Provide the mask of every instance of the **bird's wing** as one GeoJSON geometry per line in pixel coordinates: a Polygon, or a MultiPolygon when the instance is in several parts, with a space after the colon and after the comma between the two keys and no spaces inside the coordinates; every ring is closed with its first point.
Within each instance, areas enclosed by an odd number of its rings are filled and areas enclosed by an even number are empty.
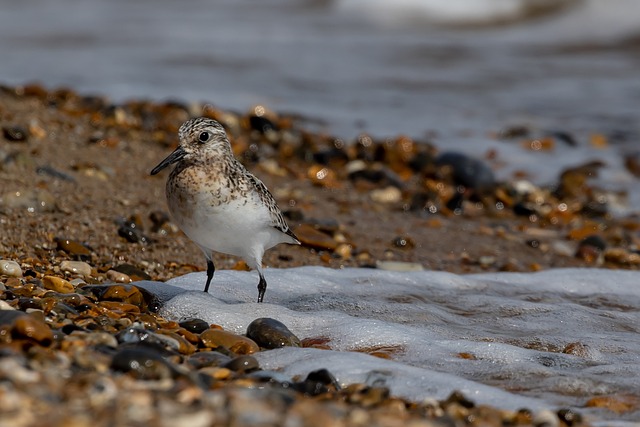
{"type": "Polygon", "coordinates": [[[263,182],[252,174],[247,174],[247,175],[264,205],[268,207],[271,221],[271,226],[292,238],[296,243],[300,243],[299,239],[296,236],[286,222],[280,209],[278,206],[276,201],[268,189],[263,182]]]}

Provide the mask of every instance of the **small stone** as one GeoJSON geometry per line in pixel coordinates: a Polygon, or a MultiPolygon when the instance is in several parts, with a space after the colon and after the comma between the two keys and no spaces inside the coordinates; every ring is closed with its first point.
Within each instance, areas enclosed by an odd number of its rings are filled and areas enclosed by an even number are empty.
{"type": "Polygon", "coordinates": [[[405,262],[395,261],[376,261],[376,268],[383,270],[392,271],[400,271],[404,272],[419,271],[424,271],[424,267],[418,263],[405,262]]]}
{"type": "Polygon", "coordinates": [[[119,283],[128,283],[132,282],[132,279],[126,274],[125,274],[112,269],[107,271],[106,275],[108,279],[114,282],[119,283]]]}
{"type": "Polygon", "coordinates": [[[287,346],[296,347],[301,347],[300,339],[294,334],[281,322],[275,319],[269,318],[259,318],[250,323],[247,329],[246,336],[256,342],[260,347],[270,349],[279,348],[287,346]]]}
{"type": "MultiPolygon", "coordinates": [[[[192,355],[187,359],[187,363],[197,369],[208,367],[220,367],[225,365],[231,361],[231,357],[216,351],[202,351],[192,355]]],[[[248,356],[242,356],[245,357],[250,357],[248,356]]]]}
{"type": "Polygon", "coordinates": [[[53,341],[53,334],[51,330],[44,321],[40,320],[32,315],[27,314],[21,311],[13,310],[0,310],[0,325],[7,325],[10,329],[10,335],[17,339],[22,338],[39,343],[44,346],[49,346],[53,341]]]}
{"type": "Polygon", "coordinates": [[[133,265],[129,264],[120,264],[120,265],[113,267],[112,270],[122,273],[130,277],[130,279],[134,281],[145,280],[151,280],[151,278],[146,272],[139,268],[133,265]]]}
{"type": "Polygon", "coordinates": [[[394,186],[389,186],[382,189],[375,189],[370,192],[370,197],[374,202],[384,204],[392,204],[400,202],[402,197],[402,194],[401,190],[394,186]]]}
{"type": "Polygon", "coordinates": [[[463,186],[474,190],[483,193],[491,191],[495,187],[496,181],[492,170],[484,161],[470,157],[465,154],[456,152],[445,152],[438,156],[436,160],[436,164],[445,169],[446,173],[450,175],[454,184],[463,186]]]}
{"type": "Polygon", "coordinates": [[[64,260],[60,265],[61,271],[69,273],[80,276],[84,278],[87,278],[91,276],[91,267],[88,263],[81,261],[74,261],[64,260]]]}
{"type": "Polygon", "coordinates": [[[0,275],[4,275],[12,277],[22,277],[22,271],[20,266],[17,262],[10,260],[0,260],[0,275]]]}
{"type": "Polygon", "coordinates": [[[259,346],[252,340],[246,337],[234,334],[226,331],[214,329],[208,329],[201,334],[200,337],[203,345],[210,348],[224,347],[237,354],[245,355],[254,353],[260,350],[259,346]]]}
{"type": "Polygon", "coordinates": [[[335,250],[338,244],[332,237],[318,230],[310,224],[303,224],[295,229],[295,233],[303,245],[309,247],[321,250],[335,250]]]}
{"type": "Polygon", "coordinates": [[[24,128],[20,126],[3,126],[2,130],[5,139],[12,142],[24,142],[28,141],[28,131],[24,128]]]}
{"type": "Polygon", "coordinates": [[[259,363],[255,357],[247,355],[243,355],[233,359],[223,366],[235,372],[250,372],[259,369],[259,363]]]}
{"type": "Polygon", "coordinates": [[[107,286],[100,296],[102,300],[118,301],[135,305],[142,308],[145,303],[143,294],[137,287],[130,285],[114,285],[112,286],[107,286]]]}
{"type": "Polygon", "coordinates": [[[86,261],[90,260],[91,256],[91,251],[87,247],[76,241],[70,239],[64,238],[54,238],[57,245],[57,249],[63,251],[71,256],[75,259],[81,261],[86,261]]]}
{"type": "Polygon", "coordinates": [[[146,380],[155,380],[171,378],[175,372],[174,368],[154,350],[141,347],[139,348],[126,348],[116,353],[111,362],[111,368],[116,371],[128,373],[132,375],[137,379],[146,380]]]}
{"type": "Polygon", "coordinates": [[[52,290],[59,293],[66,294],[75,292],[75,289],[71,283],[64,279],[58,277],[52,276],[45,276],[42,278],[42,282],[45,289],[52,290]]]}
{"type": "Polygon", "coordinates": [[[180,326],[188,331],[196,334],[200,334],[210,328],[210,325],[205,321],[201,319],[195,318],[189,318],[179,322],[179,326],[180,326]]]}
{"type": "Polygon", "coordinates": [[[26,209],[29,213],[52,212],[56,209],[56,199],[49,191],[42,189],[29,189],[27,190],[18,190],[10,191],[0,195],[0,206],[13,209],[26,209]]]}

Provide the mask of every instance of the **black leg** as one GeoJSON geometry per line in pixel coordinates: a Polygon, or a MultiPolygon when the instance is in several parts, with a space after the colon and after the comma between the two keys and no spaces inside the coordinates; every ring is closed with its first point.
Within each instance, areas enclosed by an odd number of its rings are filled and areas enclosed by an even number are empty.
{"type": "Polygon", "coordinates": [[[260,272],[259,271],[260,280],[258,286],[258,292],[259,290],[258,297],[258,303],[262,303],[263,301],[267,286],[267,283],[262,273],[260,272]]]}
{"type": "Polygon", "coordinates": [[[215,267],[213,261],[209,259],[207,259],[207,279],[204,291],[206,293],[208,292],[209,286],[212,279],[215,271],[215,267]]]}

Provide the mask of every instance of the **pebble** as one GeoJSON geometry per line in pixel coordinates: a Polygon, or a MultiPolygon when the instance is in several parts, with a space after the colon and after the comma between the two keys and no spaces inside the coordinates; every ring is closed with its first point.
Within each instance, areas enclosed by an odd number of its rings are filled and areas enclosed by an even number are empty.
{"type": "Polygon", "coordinates": [[[115,271],[127,275],[130,279],[134,281],[145,280],[151,280],[151,276],[150,276],[143,270],[133,265],[129,264],[119,264],[111,269],[115,271]]]}
{"type": "Polygon", "coordinates": [[[14,125],[12,126],[3,126],[2,129],[4,138],[9,141],[14,142],[27,142],[29,135],[27,130],[21,126],[14,125]]]}
{"type": "Polygon", "coordinates": [[[29,189],[25,190],[17,190],[6,192],[0,196],[0,205],[10,209],[25,209],[31,213],[35,213],[52,212],[56,210],[55,198],[49,191],[42,189],[29,189]]]}
{"type": "MultiPolygon", "coordinates": [[[[207,367],[219,367],[224,366],[232,360],[229,356],[216,351],[201,351],[190,356],[187,360],[188,364],[196,369],[199,369],[207,367]]],[[[251,357],[249,356],[241,356],[244,357],[251,357]]]]}
{"type": "Polygon", "coordinates": [[[399,203],[402,198],[402,194],[401,190],[394,186],[390,186],[380,189],[375,189],[371,191],[369,195],[372,200],[377,203],[386,204],[390,204],[399,203]]]}
{"type": "Polygon", "coordinates": [[[61,250],[73,257],[75,259],[81,261],[89,261],[91,258],[91,250],[82,244],[74,240],[65,238],[60,238],[58,237],[54,239],[56,243],[58,250],[61,250]]]}
{"type": "Polygon", "coordinates": [[[495,187],[496,183],[495,177],[492,170],[485,162],[462,153],[454,152],[445,152],[436,157],[436,165],[450,168],[450,173],[453,180],[456,185],[461,185],[479,192],[486,192],[490,191],[495,187]]]}
{"type": "Polygon", "coordinates": [[[54,276],[45,276],[41,279],[45,289],[52,290],[59,293],[66,294],[75,292],[75,289],[72,284],[68,281],[64,279],[54,276]]]}
{"type": "Polygon", "coordinates": [[[163,358],[155,350],[148,348],[141,347],[137,348],[124,348],[114,355],[111,364],[111,368],[115,371],[123,372],[131,374],[134,378],[142,380],[152,380],[167,379],[173,377],[177,371],[163,358]]]}
{"type": "Polygon", "coordinates": [[[128,283],[132,282],[132,279],[126,274],[111,269],[107,271],[106,275],[109,280],[116,283],[128,283]]]}
{"type": "Polygon", "coordinates": [[[268,318],[258,318],[249,324],[247,329],[246,336],[254,341],[262,348],[271,349],[285,347],[301,347],[300,339],[288,329],[286,325],[276,319],[268,318]]]}
{"type": "Polygon", "coordinates": [[[247,355],[243,355],[235,358],[225,364],[224,367],[230,370],[236,372],[251,372],[259,369],[259,363],[255,357],[247,355]]]}
{"type": "Polygon", "coordinates": [[[0,275],[4,275],[12,277],[22,277],[23,273],[20,266],[17,262],[10,260],[6,260],[2,259],[4,260],[0,260],[0,275]]]}
{"type": "Polygon", "coordinates": [[[303,245],[312,248],[322,250],[329,250],[333,251],[337,248],[338,244],[332,237],[318,230],[314,226],[304,223],[295,229],[295,233],[303,245]]]}
{"type": "Polygon", "coordinates": [[[424,267],[418,263],[407,262],[395,261],[376,261],[376,268],[383,270],[392,271],[404,272],[419,271],[424,271],[424,267]]]}
{"type": "Polygon", "coordinates": [[[81,261],[72,261],[66,260],[60,263],[60,267],[61,271],[69,273],[80,276],[84,278],[90,277],[92,272],[91,267],[88,263],[81,261]]]}
{"type": "Polygon", "coordinates": [[[209,329],[201,333],[200,337],[203,345],[210,348],[224,347],[236,354],[245,355],[254,353],[260,350],[259,346],[252,340],[246,337],[234,334],[228,331],[213,329],[209,329]]]}
{"type": "Polygon", "coordinates": [[[195,318],[189,318],[180,321],[178,325],[190,332],[194,333],[199,334],[203,332],[208,329],[209,329],[210,325],[205,321],[201,319],[195,318]]]}

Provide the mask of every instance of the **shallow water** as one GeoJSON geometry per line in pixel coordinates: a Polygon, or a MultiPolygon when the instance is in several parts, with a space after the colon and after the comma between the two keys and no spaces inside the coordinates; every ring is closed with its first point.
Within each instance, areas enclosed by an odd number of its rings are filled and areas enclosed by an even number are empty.
{"type": "Polygon", "coordinates": [[[512,409],[526,407],[532,409],[573,407],[604,425],[611,420],[633,421],[640,418],[640,411],[619,415],[582,406],[593,396],[640,396],[640,334],[640,301],[639,272],[592,269],[561,269],[532,274],[506,273],[462,275],[440,272],[401,273],[367,269],[334,270],[318,267],[304,267],[292,269],[267,269],[266,274],[269,285],[264,305],[255,303],[257,275],[253,272],[218,271],[210,295],[201,292],[205,278],[204,273],[195,273],[169,280],[168,284],[179,288],[165,288],[165,292],[176,292],[161,310],[169,318],[197,317],[243,334],[249,323],[260,316],[279,319],[301,338],[327,337],[333,351],[306,349],[286,349],[267,351],[257,355],[263,368],[280,370],[289,375],[305,375],[313,369],[329,368],[341,383],[365,382],[388,385],[394,394],[414,399],[445,398],[454,390],[460,390],[475,401],[512,409]],[[354,351],[375,348],[393,348],[393,362],[354,351]]]}
{"type": "Polygon", "coordinates": [[[218,106],[245,111],[257,104],[306,116],[319,127],[347,140],[363,130],[381,137],[407,133],[421,140],[429,139],[443,149],[458,149],[483,157],[491,148],[499,154],[493,165],[500,178],[511,178],[516,170],[529,172],[530,179],[541,185],[553,182],[562,168],[598,158],[608,165],[600,180],[610,188],[630,190],[632,208],[640,211],[640,193],[635,189],[637,182],[622,166],[622,154],[638,151],[640,90],[637,77],[640,2],[632,0],[584,0],[556,2],[570,4],[537,18],[517,15],[519,10],[542,0],[494,0],[446,2],[409,0],[398,2],[347,0],[322,1],[269,0],[258,2],[239,0],[212,3],[204,0],[168,1],[32,1],[3,3],[0,16],[0,80],[13,85],[35,80],[50,86],[66,85],[86,93],[100,93],[117,100],[140,97],[210,102],[218,106]],[[549,153],[525,151],[518,143],[498,142],[492,134],[511,124],[523,124],[540,131],[561,130],[574,136],[579,145],[573,148],[560,143],[549,153]],[[606,134],[609,145],[602,150],[590,145],[592,134],[606,134]]]}

